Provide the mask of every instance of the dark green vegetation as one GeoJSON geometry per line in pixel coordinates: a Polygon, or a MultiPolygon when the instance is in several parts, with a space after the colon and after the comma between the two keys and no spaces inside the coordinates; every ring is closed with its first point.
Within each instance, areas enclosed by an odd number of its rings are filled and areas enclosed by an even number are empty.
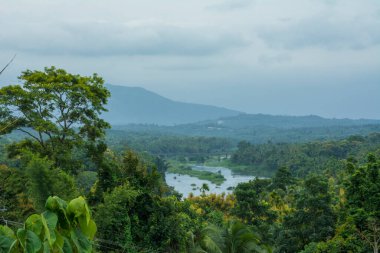
{"type": "Polygon", "coordinates": [[[131,123],[169,125],[189,123],[210,119],[215,119],[223,117],[238,115],[239,112],[219,107],[212,106],[178,102],[165,98],[157,94],[138,87],[131,87],[108,85],[106,86],[112,94],[112,96],[107,107],[110,112],[104,113],[104,118],[113,125],[123,125],[131,123]]]}
{"type": "Polygon", "coordinates": [[[17,230],[16,234],[7,226],[0,226],[0,252],[78,252],[93,252],[93,239],[96,232],[96,224],[91,218],[90,212],[85,200],[81,197],[71,200],[68,204],[63,200],[57,197],[49,197],[46,202],[46,210],[41,214],[33,214],[27,218],[23,227],[17,230]]]}
{"type": "Polygon", "coordinates": [[[237,142],[225,138],[207,137],[196,137],[165,135],[160,134],[156,135],[148,132],[144,133],[134,132],[129,132],[114,130],[109,130],[107,133],[107,143],[112,149],[121,151],[128,147],[140,152],[148,152],[151,154],[171,158],[175,158],[181,160],[187,159],[191,161],[204,161],[208,156],[217,155],[223,155],[229,152],[236,147],[237,142]]]}
{"type": "Polygon", "coordinates": [[[131,132],[137,132],[172,135],[198,136],[213,137],[230,138],[236,140],[243,140],[257,144],[270,142],[277,143],[281,142],[292,143],[297,143],[318,140],[335,140],[345,138],[354,135],[367,135],[373,132],[380,132],[380,122],[377,120],[360,120],[338,119],[326,119],[316,116],[307,116],[299,117],[287,116],[255,115],[244,114],[238,116],[181,125],[173,126],[139,125],[113,126],[113,129],[131,132]]]}
{"type": "Polygon", "coordinates": [[[189,166],[188,166],[178,165],[180,166],[169,167],[168,172],[173,173],[179,174],[193,176],[191,177],[196,177],[202,180],[207,180],[214,184],[218,185],[222,184],[225,180],[224,176],[218,173],[213,173],[208,171],[204,171],[194,170],[189,166]]]}
{"type": "MultiPolygon", "coordinates": [[[[1,154],[0,159],[0,215],[5,226],[0,227],[0,252],[79,252],[216,252],[220,253],[277,252],[329,253],[352,252],[378,252],[380,237],[380,187],[379,134],[370,134],[365,137],[355,136],[342,140],[302,143],[267,143],[259,145],[241,142],[235,152],[230,141],[217,138],[198,138],[149,135],[139,136],[126,143],[130,147],[123,151],[123,144],[113,135],[105,142],[105,131],[109,125],[99,118],[104,109],[109,93],[98,76],[82,77],[54,68],[49,68],[44,71],[26,71],[20,76],[24,86],[8,86],[0,89],[1,154]],[[234,152],[230,162],[241,168],[256,168],[269,171],[274,177],[239,184],[231,195],[206,194],[209,186],[203,184],[200,197],[190,196],[184,199],[164,182],[163,175],[169,164],[162,158],[150,154],[158,154],[189,162],[190,157],[199,153],[204,158],[225,156],[224,152],[234,152]],[[138,138],[145,140],[138,148],[138,138]],[[134,145],[139,152],[129,150],[134,145]],[[67,203],[62,200],[73,200],[67,203]]],[[[346,135],[345,126],[339,126],[342,136],[346,135]]],[[[328,125],[323,128],[334,130],[334,126],[328,125]]],[[[287,122],[289,128],[295,127],[287,122]]],[[[346,126],[353,129],[358,126],[346,126]]]]}
{"type": "Polygon", "coordinates": [[[249,173],[256,172],[265,172],[269,175],[273,175],[280,167],[285,166],[289,168],[294,175],[300,176],[304,176],[311,172],[318,172],[327,170],[331,174],[335,174],[341,170],[345,165],[345,159],[354,159],[363,162],[363,158],[369,153],[373,153],[380,157],[380,134],[376,133],[366,136],[352,136],[346,139],[335,141],[321,141],[297,144],[291,143],[269,143],[256,145],[243,141],[238,144],[238,148],[233,154],[231,158],[231,164],[244,166],[237,169],[243,172],[249,173]]]}

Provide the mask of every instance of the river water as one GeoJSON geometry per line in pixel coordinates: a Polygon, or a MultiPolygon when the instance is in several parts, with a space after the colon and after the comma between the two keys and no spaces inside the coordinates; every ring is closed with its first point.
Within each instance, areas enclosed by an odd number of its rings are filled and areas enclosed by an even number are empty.
{"type": "Polygon", "coordinates": [[[210,191],[207,193],[215,193],[219,194],[223,193],[230,193],[234,190],[230,188],[236,187],[240,182],[246,182],[255,178],[254,176],[242,175],[233,174],[231,170],[227,168],[221,167],[217,167],[201,166],[195,165],[191,167],[194,170],[207,171],[215,173],[220,173],[224,176],[226,180],[220,186],[214,184],[207,180],[201,180],[197,178],[186,175],[182,175],[174,173],[166,173],[165,175],[166,183],[170,186],[175,187],[173,188],[184,196],[182,197],[187,197],[191,192],[197,196],[201,194],[200,188],[204,182],[209,185],[210,191]]]}

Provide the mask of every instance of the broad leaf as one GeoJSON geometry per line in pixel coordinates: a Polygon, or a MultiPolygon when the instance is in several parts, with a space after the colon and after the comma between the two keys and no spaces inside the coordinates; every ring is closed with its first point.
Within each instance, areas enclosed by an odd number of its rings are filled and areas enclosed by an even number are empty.
{"type": "Polygon", "coordinates": [[[64,238],[64,243],[62,249],[64,253],[73,253],[73,250],[69,240],[66,238],[64,238]]]}
{"type": "Polygon", "coordinates": [[[58,220],[58,216],[54,213],[50,211],[44,211],[46,212],[42,213],[41,218],[44,227],[45,235],[45,240],[47,240],[51,246],[53,245],[56,239],[55,230],[58,220]]]}
{"type": "Polygon", "coordinates": [[[62,250],[62,249],[64,245],[64,240],[65,238],[57,231],[55,231],[56,237],[55,243],[54,244],[54,248],[57,248],[62,250]]]}
{"type": "Polygon", "coordinates": [[[15,240],[15,239],[10,238],[5,236],[0,236],[0,252],[9,252],[10,249],[12,245],[15,240]]]}
{"type": "Polygon", "coordinates": [[[92,245],[88,238],[78,229],[73,230],[75,231],[71,231],[71,238],[76,248],[78,253],[91,253],[92,251],[92,245]]]}
{"type": "Polygon", "coordinates": [[[15,235],[13,231],[13,230],[6,226],[1,226],[0,224],[0,236],[10,237],[8,238],[16,239],[15,235]]]}
{"type": "Polygon", "coordinates": [[[43,246],[43,253],[50,253],[51,252],[51,248],[49,242],[46,240],[45,239],[43,246]]]}
{"type": "Polygon", "coordinates": [[[67,211],[68,215],[72,215],[76,218],[78,218],[82,216],[85,217],[87,225],[89,223],[90,219],[90,212],[86,203],[85,199],[82,197],[78,197],[78,198],[71,200],[69,204],[68,203],[67,211]]]}
{"type": "Polygon", "coordinates": [[[86,235],[89,239],[93,239],[96,233],[97,229],[97,227],[94,221],[92,220],[90,220],[87,224],[85,217],[80,217],[79,222],[80,228],[84,235],[86,235]]]}
{"type": "Polygon", "coordinates": [[[43,227],[43,222],[42,224],[41,216],[37,214],[32,214],[34,215],[29,216],[26,221],[25,223],[25,227],[28,231],[29,230],[33,231],[36,235],[40,235],[42,231],[43,227]]]}
{"type": "Polygon", "coordinates": [[[17,236],[21,245],[24,250],[25,253],[34,253],[38,252],[41,248],[42,246],[40,239],[38,237],[33,231],[24,229],[19,229],[17,232],[17,236]]]}
{"type": "Polygon", "coordinates": [[[58,215],[58,218],[59,224],[62,228],[67,229],[70,227],[70,223],[67,217],[66,211],[67,207],[67,203],[63,200],[56,196],[52,197],[49,197],[47,201],[45,206],[47,210],[54,212],[58,215]]]}

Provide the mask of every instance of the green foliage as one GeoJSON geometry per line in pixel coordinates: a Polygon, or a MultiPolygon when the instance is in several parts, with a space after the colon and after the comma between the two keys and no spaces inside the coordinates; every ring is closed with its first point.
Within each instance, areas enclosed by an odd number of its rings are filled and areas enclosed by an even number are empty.
{"type": "Polygon", "coordinates": [[[27,187],[28,181],[27,177],[23,171],[18,170],[9,168],[4,165],[0,165],[0,208],[5,208],[1,215],[11,220],[17,221],[22,220],[27,216],[35,211],[31,200],[27,193],[27,187]]]}
{"type": "Polygon", "coordinates": [[[198,249],[202,249],[204,251],[197,251],[200,252],[225,253],[243,253],[266,252],[272,252],[269,248],[260,242],[259,236],[252,231],[249,227],[238,221],[233,220],[228,222],[224,227],[218,227],[211,225],[203,229],[197,239],[197,246],[192,248],[198,249]]]}
{"type": "Polygon", "coordinates": [[[96,216],[97,223],[99,226],[99,236],[105,239],[111,240],[117,243],[121,249],[131,252],[138,250],[144,250],[155,249],[159,252],[183,252],[186,246],[187,239],[186,234],[189,231],[194,230],[195,223],[192,219],[195,215],[186,203],[180,201],[173,197],[167,198],[161,198],[147,195],[134,189],[127,184],[120,187],[116,187],[113,191],[105,195],[104,204],[98,205],[96,216]]]}
{"type": "Polygon", "coordinates": [[[280,245],[279,252],[297,252],[303,249],[305,245],[309,244],[311,242],[319,242],[327,239],[333,235],[335,226],[336,216],[332,208],[332,199],[328,190],[328,183],[326,178],[322,176],[312,175],[305,180],[303,189],[296,196],[296,210],[292,213],[285,217],[279,238],[277,244],[280,245]]]}
{"type": "Polygon", "coordinates": [[[177,135],[173,136],[174,135],[161,134],[148,131],[142,133],[134,131],[119,131],[119,127],[115,127],[111,130],[107,131],[107,140],[109,145],[116,150],[123,150],[128,147],[140,152],[145,152],[147,151],[153,155],[174,158],[185,157],[189,159],[196,160],[212,155],[219,154],[224,154],[234,149],[235,141],[223,138],[207,137],[197,137],[177,135]]]}
{"type": "MultiPolygon", "coordinates": [[[[131,132],[111,130],[106,143],[102,138],[108,124],[99,118],[110,94],[103,86],[103,80],[96,75],[84,78],[53,67],[40,71],[24,71],[20,77],[24,84],[0,88],[0,134],[10,133],[0,144],[0,163],[9,165],[0,165],[0,207],[5,206],[4,218],[18,221],[29,215],[23,227],[14,233],[9,227],[0,226],[0,252],[29,252],[33,253],[58,252],[94,252],[94,238],[97,227],[91,218],[89,208],[82,196],[67,203],[54,195],[58,195],[65,199],[71,199],[80,192],[88,193],[99,229],[99,238],[110,243],[116,252],[216,252],[220,253],[271,252],[267,244],[273,245],[274,252],[314,252],[325,253],[377,251],[379,245],[380,167],[375,155],[369,155],[366,162],[363,158],[369,151],[380,155],[380,134],[372,134],[366,137],[354,136],[338,141],[322,141],[298,144],[271,143],[255,145],[241,141],[229,162],[227,153],[232,151],[235,141],[219,138],[172,136],[173,131],[197,133],[208,129],[206,135],[216,133],[226,137],[226,131],[235,136],[248,135],[262,144],[265,136],[278,130],[277,126],[266,128],[257,125],[249,129],[240,129],[242,121],[252,122],[252,117],[238,116],[236,121],[229,119],[224,122],[204,122],[187,126],[161,127],[154,133],[141,132],[152,126],[137,126],[143,130],[131,132]],[[231,195],[207,195],[208,184],[201,186],[202,195],[182,200],[169,189],[162,178],[168,170],[167,156],[185,163],[192,161],[202,162],[211,156],[220,163],[222,154],[225,164],[233,163],[234,168],[246,168],[248,172],[263,171],[275,177],[239,184],[231,195]],[[140,155],[130,150],[120,154],[126,145],[138,149],[140,155]],[[16,159],[10,160],[5,157],[5,145],[8,145],[8,156],[16,159]],[[32,214],[37,210],[42,214],[32,214]],[[108,143],[114,150],[108,149],[108,143]]],[[[325,130],[306,128],[302,118],[294,130],[291,122],[285,122],[280,134],[272,138],[290,138],[294,142],[316,137],[325,130]],[[297,140],[291,137],[296,133],[302,133],[297,140]]],[[[173,172],[190,174],[223,183],[224,177],[218,174],[194,171],[178,168],[173,172]]],[[[330,129],[334,136],[343,136],[342,128],[330,129]]],[[[256,116],[270,125],[279,124],[266,117],[256,116]]],[[[310,117],[315,124],[323,120],[310,117]]]]}
{"type": "Polygon", "coordinates": [[[62,170],[53,167],[53,163],[45,158],[40,158],[34,155],[33,154],[26,167],[26,174],[28,178],[28,182],[29,186],[28,188],[29,194],[33,200],[36,209],[42,210],[45,204],[45,200],[50,196],[58,195],[66,199],[70,199],[78,195],[78,192],[73,178],[62,170]]]}
{"type": "Polygon", "coordinates": [[[353,163],[348,163],[346,171],[347,175],[344,183],[346,196],[345,208],[346,210],[345,217],[346,221],[350,221],[354,223],[356,230],[356,234],[370,247],[376,252],[380,247],[380,193],[380,163],[378,162],[373,154],[368,154],[367,162],[363,167],[353,163]]]}
{"type": "Polygon", "coordinates": [[[292,175],[290,171],[287,167],[282,167],[278,169],[274,176],[272,180],[272,187],[275,189],[280,189],[284,191],[287,191],[289,186],[293,185],[295,182],[295,180],[292,175]]]}
{"type": "Polygon", "coordinates": [[[130,133],[144,135],[150,134],[161,135],[184,136],[193,136],[214,137],[238,140],[245,140],[257,144],[263,144],[268,142],[277,143],[303,143],[312,141],[327,140],[338,140],[354,135],[366,135],[376,132],[380,132],[379,120],[339,120],[325,119],[314,116],[297,117],[287,116],[255,115],[243,114],[238,116],[206,121],[198,122],[190,124],[184,124],[173,126],[162,126],[143,124],[135,124],[117,127],[117,130],[124,131],[130,133]]]}
{"type": "Polygon", "coordinates": [[[207,191],[210,191],[210,189],[208,185],[209,184],[203,183],[201,187],[200,188],[200,192],[201,190],[203,197],[207,191]]]}
{"type": "Polygon", "coordinates": [[[369,248],[365,246],[364,242],[358,237],[355,226],[352,221],[353,220],[348,220],[348,221],[336,228],[336,232],[334,237],[330,239],[325,242],[321,242],[317,243],[315,242],[308,244],[302,252],[303,253],[338,253],[342,252],[355,253],[361,253],[368,252],[369,248]]]}
{"type": "Polygon", "coordinates": [[[90,212],[84,199],[81,197],[71,200],[69,204],[57,197],[49,197],[46,203],[46,211],[40,214],[34,214],[28,217],[23,228],[18,229],[15,235],[12,230],[5,226],[0,226],[0,249],[4,252],[20,252],[31,253],[54,252],[64,252],[87,253],[93,252],[93,241],[96,230],[96,225],[90,216],[90,212]]]}
{"type": "Polygon", "coordinates": [[[117,177],[119,181],[118,184],[123,184],[126,179],[133,187],[144,189],[143,190],[148,193],[154,193],[158,195],[162,195],[166,190],[166,188],[163,184],[163,180],[160,173],[159,173],[154,165],[147,164],[143,162],[136,153],[135,153],[130,150],[124,154],[123,158],[122,163],[118,172],[119,173],[117,177]]]}
{"type": "Polygon", "coordinates": [[[379,152],[380,138],[377,132],[366,137],[354,136],[348,138],[344,140],[336,141],[321,141],[305,143],[273,143],[269,142],[265,144],[260,144],[256,145],[243,141],[238,144],[238,148],[231,157],[231,162],[236,165],[246,165],[245,172],[265,172],[269,175],[273,175],[280,167],[287,167],[294,176],[299,177],[304,177],[311,172],[319,173],[325,171],[333,175],[344,169],[345,164],[344,160],[353,157],[362,162],[366,154],[370,152],[379,152]]]}
{"type": "Polygon", "coordinates": [[[89,194],[90,191],[92,186],[94,185],[97,179],[97,173],[92,171],[83,171],[78,174],[76,178],[76,183],[81,193],[85,195],[89,194]]]}
{"type": "Polygon", "coordinates": [[[19,78],[23,82],[23,86],[17,85],[4,86],[0,90],[0,134],[10,133],[15,130],[25,133],[29,138],[12,145],[10,155],[18,155],[24,148],[47,157],[54,162],[57,167],[71,171],[79,169],[80,162],[73,159],[73,149],[83,146],[84,142],[94,142],[104,134],[104,129],[110,126],[98,116],[105,110],[104,106],[110,94],[107,89],[103,87],[103,80],[95,74],[89,78],[70,74],[63,70],[53,67],[38,71],[25,70],[19,78]]]}
{"type": "Polygon", "coordinates": [[[104,195],[104,202],[97,207],[97,211],[95,216],[99,229],[99,237],[106,239],[109,239],[119,244],[124,248],[128,249],[132,249],[134,247],[132,239],[130,235],[131,233],[131,221],[129,215],[131,209],[135,208],[135,204],[136,200],[140,193],[132,188],[127,184],[114,188],[110,193],[104,195]]]}
{"type": "Polygon", "coordinates": [[[269,224],[273,222],[276,217],[276,213],[271,210],[269,203],[269,199],[267,193],[267,189],[272,181],[264,179],[256,179],[246,183],[242,183],[237,186],[234,191],[236,198],[236,205],[233,212],[236,216],[251,224],[258,226],[263,225],[265,223],[269,224]]]}
{"type": "Polygon", "coordinates": [[[103,203],[96,206],[96,220],[99,227],[99,234],[103,239],[110,240],[116,243],[121,250],[125,250],[129,252],[141,251],[156,252],[182,252],[185,250],[187,237],[185,232],[194,230],[196,217],[194,212],[190,208],[189,203],[182,202],[175,197],[162,197],[166,187],[164,186],[162,178],[155,168],[144,163],[137,155],[129,150],[124,156],[118,167],[115,171],[115,182],[117,186],[103,193],[103,203]]]}

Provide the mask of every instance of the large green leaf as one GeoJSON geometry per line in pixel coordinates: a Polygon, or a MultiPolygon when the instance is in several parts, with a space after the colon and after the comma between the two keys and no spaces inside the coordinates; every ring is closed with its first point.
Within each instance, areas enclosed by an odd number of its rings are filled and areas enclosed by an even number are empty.
{"type": "Polygon", "coordinates": [[[42,231],[43,227],[43,222],[42,224],[41,216],[37,214],[32,214],[34,215],[29,216],[26,221],[25,223],[25,227],[28,231],[29,230],[33,231],[36,235],[40,235],[42,231]]]}
{"type": "Polygon", "coordinates": [[[14,241],[10,247],[9,251],[6,252],[10,253],[20,253],[18,252],[22,251],[20,244],[18,240],[14,240],[14,241]]]}
{"type": "Polygon", "coordinates": [[[88,239],[93,239],[96,233],[97,229],[97,227],[95,223],[91,218],[87,224],[85,217],[81,217],[80,216],[79,221],[80,228],[84,235],[86,235],[88,239]]]}
{"type": "Polygon", "coordinates": [[[17,236],[22,247],[25,253],[35,253],[39,251],[41,249],[42,245],[40,240],[36,234],[33,231],[24,229],[19,229],[17,232],[17,236]]]}
{"type": "Polygon", "coordinates": [[[52,197],[49,197],[47,201],[45,206],[47,210],[54,212],[58,215],[58,219],[59,223],[60,226],[65,229],[69,229],[70,227],[70,222],[68,218],[67,217],[66,211],[67,207],[67,203],[63,200],[56,196],[52,197]]]}
{"type": "Polygon", "coordinates": [[[54,248],[62,250],[62,249],[64,245],[64,240],[65,238],[57,231],[55,231],[56,237],[55,243],[54,244],[54,248]]]}
{"type": "Polygon", "coordinates": [[[48,241],[50,246],[54,246],[52,245],[54,244],[56,239],[55,230],[58,220],[58,216],[54,213],[50,211],[45,211],[45,212],[41,214],[41,219],[43,224],[45,235],[45,240],[47,240],[48,241]]]}
{"type": "Polygon", "coordinates": [[[215,253],[222,253],[222,252],[219,246],[211,237],[207,236],[206,236],[202,239],[201,246],[206,252],[215,253]]]}
{"type": "Polygon", "coordinates": [[[71,231],[71,238],[76,248],[78,253],[91,253],[92,251],[92,245],[88,238],[78,229],[73,230],[75,231],[71,231]]]}
{"type": "Polygon", "coordinates": [[[64,238],[64,243],[62,248],[64,253],[73,253],[73,250],[69,240],[66,238],[64,238]]]}
{"type": "Polygon", "coordinates": [[[0,239],[0,251],[1,253],[6,252],[8,252],[12,245],[15,240],[16,239],[13,239],[9,237],[3,236],[1,234],[0,239]]]}
{"type": "Polygon", "coordinates": [[[10,237],[8,238],[16,239],[15,235],[13,231],[13,230],[6,226],[1,226],[0,224],[0,236],[10,237]]]}
{"type": "Polygon", "coordinates": [[[67,211],[68,215],[73,216],[75,217],[73,218],[85,217],[87,225],[89,223],[90,219],[90,211],[84,198],[80,196],[80,197],[74,199],[70,201],[69,205],[68,203],[67,211]]]}
{"type": "Polygon", "coordinates": [[[51,251],[51,247],[48,241],[46,239],[43,244],[43,253],[50,253],[51,251]]]}
{"type": "Polygon", "coordinates": [[[45,205],[46,209],[47,209],[51,211],[64,210],[66,210],[67,207],[67,203],[63,200],[56,196],[53,196],[48,198],[45,205]]]}

